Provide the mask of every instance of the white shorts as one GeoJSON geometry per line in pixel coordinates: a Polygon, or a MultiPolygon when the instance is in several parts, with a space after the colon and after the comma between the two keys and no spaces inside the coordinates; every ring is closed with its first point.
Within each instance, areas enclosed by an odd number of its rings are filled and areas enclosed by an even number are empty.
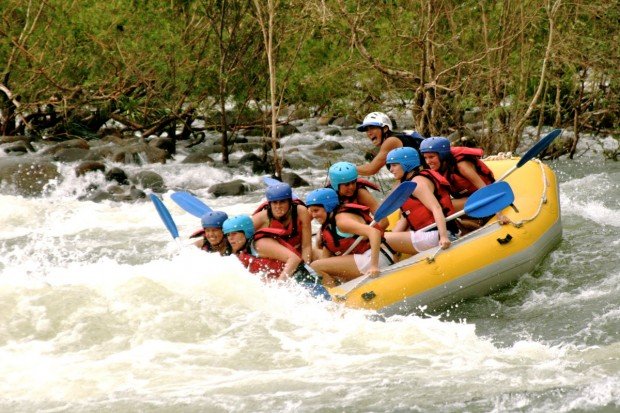
{"type": "Polygon", "coordinates": [[[412,244],[416,251],[421,252],[430,249],[439,245],[439,238],[438,231],[429,231],[425,232],[421,231],[410,231],[411,239],[412,244]]]}
{"type": "MultiPolygon", "coordinates": [[[[365,274],[369,270],[371,261],[371,251],[369,248],[365,253],[361,254],[354,254],[353,256],[357,267],[360,274],[365,274]]],[[[390,260],[386,257],[384,253],[380,252],[379,255],[379,268],[381,269],[391,265],[390,260]]]]}

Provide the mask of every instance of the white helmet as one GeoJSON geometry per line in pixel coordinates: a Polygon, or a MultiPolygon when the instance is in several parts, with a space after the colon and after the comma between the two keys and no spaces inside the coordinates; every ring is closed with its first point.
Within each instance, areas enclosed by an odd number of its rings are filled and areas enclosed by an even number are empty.
{"type": "Polygon", "coordinates": [[[393,129],[392,123],[389,117],[385,114],[381,112],[372,112],[367,115],[364,119],[362,124],[357,127],[357,131],[363,132],[367,130],[369,126],[375,126],[380,127],[387,126],[389,131],[392,131],[393,129]]]}

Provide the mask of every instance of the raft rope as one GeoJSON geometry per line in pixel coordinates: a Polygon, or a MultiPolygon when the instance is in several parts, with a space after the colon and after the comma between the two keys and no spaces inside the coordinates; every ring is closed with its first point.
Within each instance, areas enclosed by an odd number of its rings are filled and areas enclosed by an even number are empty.
{"type": "MultiPolygon", "coordinates": [[[[547,203],[547,190],[549,186],[549,182],[545,173],[543,163],[538,159],[534,159],[531,161],[538,163],[541,170],[542,181],[543,185],[543,190],[538,207],[534,214],[531,217],[523,219],[517,222],[512,221],[507,225],[511,225],[516,228],[520,228],[525,224],[535,219],[541,212],[543,205],[547,203]]],[[[434,262],[437,255],[442,251],[441,247],[435,247],[435,250],[432,255],[418,258],[417,260],[411,261],[414,257],[423,254],[417,254],[403,261],[389,267],[389,269],[398,269],[422,261],[426,261],[430,263],[434,262]]],[[[466,239],[489,226],[484,226],[470,233],[459,239],[466,239]]],[[[490,225],[500,225],[497,221],[490,225]]],[[[506,158],[502,157],[502,159],[509,159],[511,158],[506,158]]],[[[450,251],[448,249],[444,251],[450,251]]]]}

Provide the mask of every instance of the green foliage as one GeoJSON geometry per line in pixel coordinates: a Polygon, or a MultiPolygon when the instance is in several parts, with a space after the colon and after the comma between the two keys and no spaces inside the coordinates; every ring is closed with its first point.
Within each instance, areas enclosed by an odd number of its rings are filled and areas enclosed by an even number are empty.
{"type": "MultiPolygon", "coordinates": [[[[487,122],[508,128],[524,112],[538,88],[549,31],[548,1],[449,0],[435,3],[427,0],[312,0],[279,2],[275,31],[278,86],[286,102],[360,117],[365,110],[393,105],[387,100],[417,101],[414,113],[421,120],[423,102],[430,97],[435,100],[426,127],[438,133],[453,130],[465,108],[480,107],[487,122]],[[359,42],[372,59],[366,57],[351,36],[357,26],[359,42]],[[499,106],[508,99],[512,106],[499,106]]],[[[218,114],[221,99],[235,104],[244,122],[262,114],[242,109],[247,100],[263,100],[268,94],[268,74],[264,46],[253,2],[245,0],[176,0],[161,2],[138,0],[82,0],[74,3],[63,0],[0,0],[0,60],[3,74],[9,74],[7,85],[29,111],[48,102],[51,97],[60,97],[70,109],[86,105],[104,111],[112,110],[132,121],[146,126],[185,109],[189,103],[209,116],[218,114]]],[[[614,2],[580,0],[560,6],[555,17],[557,31],[547,75],[548,91],[542,106],[547,120],[555,118],[555,85],[560,84],[562,119],[568,123],[578,103],[574,97],[585,69],[591,86],[586,90],[584,115],[593,127],[619,128],[620,75],[619,28],[620,10],[614,2]]]]}

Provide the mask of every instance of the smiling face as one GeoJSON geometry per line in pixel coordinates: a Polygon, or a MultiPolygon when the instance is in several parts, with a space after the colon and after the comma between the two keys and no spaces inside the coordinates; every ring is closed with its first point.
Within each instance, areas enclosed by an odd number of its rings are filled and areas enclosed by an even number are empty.
{"type": "Polygon", "coordinates": [[[219,228],[204,228],[205,236],[208,241],[210,245],[214,246],[219,245],[222,241],[224,237],[224,235],[221,229],[219,228]]]}
{"type": "Polygon", "coordinates": [[[317,205],[313,205],[308,207],[308,211],[313,219],[314,219],[321,224],[323,224],[327,219],[327,213],[324,207],[317,205]]]}
{"type": "Polygon", "coordinates": [[[404,171],[401,164],[398,164],[394,163],[389,165],[389,169],[392,174],[394,175],[395,179],[399,180],[403,178],[404,174],[404,171]]]}
{"type": "Polygon", "coordinates": [[[441,161],[437,152],[429,152],[423,154],[425,160],[430,169],[434,170],[436,171],[440,169],[441,165],[441,161]]]}
{"type": "Polygon", "coordinates": [[[227,234],[227,238],[232,248],[233,252],[237,252],[243,248],[244,247],[247,240],[244,233],[241,231],[237,231],[239,232],[232,232],[227,234]]]}
{"type": "Polygon", "coordinates": [[[277,219],[279,219],[283,217],[287,214],[289,210],[291,205],[291,201],[287,199],[288,200],[283,200],[273,201],[269,203],[273,216],[277,219]]]}
{"type": "Polygon", "coordinates": [[[366,131],[367,136],[371,141],[374,146],[379,147],[381,146],[382,142],[382,128],[377,126],[368,126],[368,127],[366,131]]]}

